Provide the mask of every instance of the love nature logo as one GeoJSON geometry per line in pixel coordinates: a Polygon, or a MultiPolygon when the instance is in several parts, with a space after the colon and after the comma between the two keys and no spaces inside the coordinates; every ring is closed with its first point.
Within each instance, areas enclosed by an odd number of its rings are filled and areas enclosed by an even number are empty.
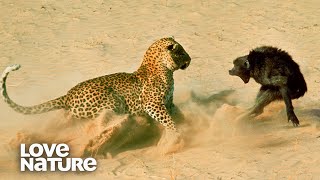
{"type": "Polygon", "coordinates": [[[20,171],[34,171],[38,172],[45,171],[60,171],[64,172],[73,171],[88,171],[90,172],[96,170],[97,166],[97,162],[96,159],[90,157],[85,159],[79,158],[72,158],[68,157],[70,148],[67,144],[40,144],[36,143],[31,145],[27,149],[25,144],[20,144],[20,171]]]}

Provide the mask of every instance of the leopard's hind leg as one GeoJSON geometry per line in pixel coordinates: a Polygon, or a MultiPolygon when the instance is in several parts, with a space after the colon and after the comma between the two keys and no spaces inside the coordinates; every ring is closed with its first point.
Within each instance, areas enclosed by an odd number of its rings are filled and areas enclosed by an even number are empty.
{"type": "Polygon", "coordinates": [[[126,150],[142,147],[148,146],[154,144],[159,140],[160,136],[160,128],[154,123],[150,117],[142,116],[124,115],[120,116],[116,115],[117,116],[113,116],[113,122],[109,122],[107,126],[101,133],[89,141],[89,143],[87,144],[83,153],[83,156],[95,156],[111,157],[117,154],[126,150]]]}

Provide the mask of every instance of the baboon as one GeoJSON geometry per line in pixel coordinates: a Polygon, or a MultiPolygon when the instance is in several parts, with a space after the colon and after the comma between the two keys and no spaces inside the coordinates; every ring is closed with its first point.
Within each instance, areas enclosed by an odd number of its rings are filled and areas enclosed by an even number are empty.
{"type": "Polygon", "coordinates": [[[294,112],[294,109],[292,105],[292,99],[296,99],[302,97],[307,90],[307,85],[297,63],[293,61],[291,56],[286,52],[277,48],[269,46],[263,46],[251,50],[248,55],[242,56],[237,58],[233,61],[234,67],[228,73],[233,76],[238,76],[246,83],[248,83],[251,77],[258,83],[262,85],[256,99],[255,105],[251,109],[249,113],[251,115],[258,115],[262,113],[265,106],[266,106],[273,101],[278,100],[284,100],[285,103],[288,120],[292,122],[294,127],[299,125],[299,121],[294,112]]]}

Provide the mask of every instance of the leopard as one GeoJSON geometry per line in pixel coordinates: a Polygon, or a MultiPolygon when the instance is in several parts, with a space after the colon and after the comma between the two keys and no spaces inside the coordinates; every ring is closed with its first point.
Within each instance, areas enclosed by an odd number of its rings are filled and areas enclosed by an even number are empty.
{"type": "Polygon", "coordinates": [[[79,119],[92,119],[97,117],[105,110],[110,110],[118,114],[142,115],[146,115],[158,122],[167,130],[177,131],[175,123],[171,116],[174,106],[173,101],[174,83],[173,72],[180,69],[185,70],[190,64],[191,58],[182,45],[177,42],[173,37],[166,37],[157,40],[148,48],[143,57],[142,63],[138,69],[131,73],[123,72],[105,75],[84,81],[71,88],[66,94],[54,99],[37,105],[29,106],[20,105],[16,103],[9,97],[6,86],[6,81],[9,73],[17,70],[22,66],[19,64],[14,64],[6,67],[2,74],[0,85],[0,92],[5,102],[14,110],[20,113],[27,114],[38,114],[60,109],[63,109],[70,114],[72,118],[79,119]]]}

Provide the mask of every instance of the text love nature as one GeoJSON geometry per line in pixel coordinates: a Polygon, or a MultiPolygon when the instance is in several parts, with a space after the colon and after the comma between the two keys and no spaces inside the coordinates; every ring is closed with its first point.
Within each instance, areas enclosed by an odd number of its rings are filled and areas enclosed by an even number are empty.
{"type": "Polygon", "coordinates": [[[20,165],[20,170],[23,171],[29,170],[30,171],[60,171],[64,172],[71,171],[92,171],[96,170],[97,165],[97,161],[93,158],[89,157],[84,159],[80,158],[71,158],[67,157],[69,154],[69,146],[66,144],[42,144],[34,143],[36,144],[31,144],[27,150],[25,144],[21,144],[20,147],[21,158],[20,165]]]}

